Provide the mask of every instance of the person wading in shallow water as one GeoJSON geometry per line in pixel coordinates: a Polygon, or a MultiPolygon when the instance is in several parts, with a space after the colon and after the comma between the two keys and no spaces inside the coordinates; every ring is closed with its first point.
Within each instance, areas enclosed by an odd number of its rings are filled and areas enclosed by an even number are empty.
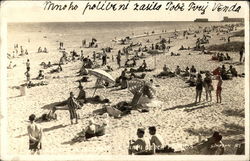
{"type": "Polygon", "coordinates": [[[42,143],[41,143],[43,132],[42,133],[42,128],[38,126],[35,122],[35,120],[36,116],[33,114],[29,116],[29,119],[30,123],[27,128],[28,132],[29,140],[29,150],[31,150],[31,153],[32,155],[36,153],[37,151],[37,154],[40,154],[40,150],[42,149],[42,143]]]}

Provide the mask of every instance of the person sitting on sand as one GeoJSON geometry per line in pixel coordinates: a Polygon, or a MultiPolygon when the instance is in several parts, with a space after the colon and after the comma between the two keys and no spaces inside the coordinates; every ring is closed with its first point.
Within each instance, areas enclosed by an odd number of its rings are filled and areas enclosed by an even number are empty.
{"type": "Polygon", "coordinates": [[[28,52],[26,48],[25,51],[25,55],[28,55],[28,52]]]}
{"type": "Polygon", "coordinates": [[[156,134],[156,127],[154,126],[152,126],[148,128],[149,132],[149,133],[151,136],[150,140],[150,144],[152,147],[154,143],[156,150],[159,150],[164,148],[163,145],[164,147],[164,142],[162,138],[159,134],[156,134]]]}
{"type": "Polygon", "coordinates": [[[68,106],[70,115],[71,124],[73,124],[73,119],[76,119],[76,123],[75,121],[76,125],[78,122],[78,118],[77,109],[80,109],[81,107],[74,96],[73,92],[70,92],[70,96],[67,101],[68,106]]]}
{"type": "Polygon", "coordinates": [[[32,155],[36,153],[37,151],[37,154],[40,154],[40,150],[42,149],[42,145],[41,141],[42,141],[43,132],[42,128],[35,123],[35,118],[37,117],[33,114],[32,113],[29,117],[30,124],[29,124],[27,128],[29,139],[29,150],[31,150],[31,153],[32,155]]]}
{"type": "Polygon", "coordinates": [[[178,65],[175,70],[175,74],[178,75],[180,75],[181,71],[180,67],[178,65]]]}
{"type": "Polygon", "coordinates": [[[194,75],[195,76],[196,75],[196,71],[197,71],[195,67],[193,66],[195,65],[192,65],[190,71],[190,75],[194,75]]]}
{"type": "Polygon", "coordinates": [[[222,140],[222,136],[218,133],[220,132],[215,131],[212,136],[213,137],[208,138],[202,142],[198,145],[197,146],[198,151],[202,154],[207,155],[222,155],[224,152],[224,147],[225,147],[221,140],[222,140]]]}
{"type": "Polygon", "coordinates": [[[86,93],[83,88],[83,85],[82,87],[80,80],[79,82],[79,87],[78,85],[79,90],[80,90],[77,98],[75,99],[80,100],[84,100],[82,101],[86,102],[86,93]]]}
{"type": "Polygon", "coordinates": [[[230,64],[229,70],[227,72],[233,75],[231,76],[233,77],[237,77],[238,75],[238,73],[235,68],[231,65],[230,64]]]}
{"type": "Polygon", "coordinates": [[[121,81],[121,89],[126,89],[127,87],[127,80],[128,78],[126,73],[127,71],[126,67],[122,72],[120,77],[121,81]]]}
{"type": "Polygon", "coordinates": [[[38,53],[41,53],[42,52],[42,48],[40,46],[38,49],[38,53]]]}
{"type": "Polygon", "coordinates": [[[215,52],[212,57],[212,60],[218,60],[218,57],[215,52]]]}
{"type": "Polygon", "coordinates": [[[196,85],[195,75],[194,77],[194,75],[190,75],[189,81],[188,79],[186,82],[187,83],[189,83],[189,86],[192,87],[196,85]]]}
{"type": "Polygon", "coordinates": [[[39,70],[39,75],[38,73],[37,79],[39,79],[40,80],[45,78],[43,71],[44,70],[39,70]]]}
{"type": "Polygon", "coordinates": [[[145,60],[143,60],[143,62],[141,66],[139,67],[138,71],[145,71],[147,69],[147,65],[145,60]]]}
{"type": "Polygon", "coordinates": [[[186,67],[185,72],[184,70],[184,74],[181,75],[184,77],[188,77],[190,75],[189,68],[190,67],[186,67]]]}
{"type": "Polygon", "coordinates": [[[231,58],[228,54],[227,52],[225,58],[226,56],[226,60],[231,60],[231,58]]]}
{"type": "Polygon", "coordinates": [[[195,103],[197,103],[197,99],[199,98],[199,103],[201,101],[201,97],[203,86],[203,82],[201,74],[198,74],[196,82],[196,92],[195,103]]]}
{"type": "Polygon", "coordinates": [[[227,72],[225,65],[222,65],[220,73],[221,73],[222,80],[229,80],[230,78],[227,72]]]}
{"type": "Polygon", "coordinates": [[[46,53],[48,53],[48,51],[46,47],[45,46],[43,52],[46,53]]]}
{"type": "Polygon", "coordinates": [[[145,132],[144,128],[139,128],[137,129],[137,133],[138,139],[136,140],[130,140],[130,144],[129,151],[130,154],[134,153],[139,152],[145,151],[147,147],[147,143],[148,144],[144,137],[145,132]]]}

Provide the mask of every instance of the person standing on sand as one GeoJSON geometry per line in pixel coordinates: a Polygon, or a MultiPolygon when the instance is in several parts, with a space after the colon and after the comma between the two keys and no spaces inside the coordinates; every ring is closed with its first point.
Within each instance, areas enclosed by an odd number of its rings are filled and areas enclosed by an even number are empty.
{"type": "Polygon", "coordinates": [[[212,83],[212,79],[208,71],[205,75],[204,81],[204,85],[206,93],[206,101],[208,101],[208,95],[210,97],[210,101],[212,101],[212,97],[211,92],[213,89],[212,83]]]}
{"type": "Polygon", "coordinates": [[[240,62],[242,62],[242,61],[244,50],[242,47],[240,51],[239,50],[240,58],[240,62]]]}
{"type": "Polygon", "coordinates": [[[117,58],[116,56],[118,67],[119,65],[119,69],[121,67],[121,63],[120,65],[121,61],[121,56],[118,52],[117,58]]]}
{"type": "Polygon", "coordinates": [[[28,72],[30,69],[30,60],[28,58],[26,62],[26,68],[28,72]]]}
{"type": "Polygon", "coordinates": [[[102,62],[102,66],[106,65],[107,61],[107,55],[105,51],[103,51],[102,62]]]}
{"type": "Polygon", "coordinates": [[[197,103],[197,100],[199,96],[199,103],[201,100],[201,96],[203,87],[203,83],[201,74],[198,74],[196,82],[196,94],[195,103],[197,103]]]}
{"type": "Polygon", "coordinates": [[[30,75],[29,71],[31,70],[27,69],[28,70],[24,73],[26,77],[27,82],[31,81],[30,80],[30,75]]]}
{"type": "Polygon", "coordinates": [[[97,61],[96,60],[96,54],[94,50],[93,52],[93,62],[97,61]]]}
{"type": "Polygon", "coordinates": [[[78,118],[77,109],[81,108],[80,107],[80,106],[76,100],[74,96],[73,92],[70,92],[70,98],[69,96],[67,103],[68,101],[68,105],[70,116],[71,124],[73,124],[73,119],[76,119],[76,123],[75,121],[76,125],[78,122],[78,118]]]}
{"type": "Polygon", "coordinates": [[[221,98],[222,84],[223,83],[222,79],[220,75],[218,75],[217,78],[218,81],[217,86],[216,93],[217,103],[221,103],[221,98]]]}
{"type": "Polygon", "coordinates": [[[42,143],[41,143],[43,132],[42,133],[42,128],[38,126],[35,122],[35,120],[36,116],[33,114],[32,113],[29,117],[30,124],[29,124],[27,128],[28,132],[29,140],[29,150],[31,150],[31,153],[32,155],[36,153],[36,151],[39,156],[40,153],[41,148],[42,150],[42,143]]]}

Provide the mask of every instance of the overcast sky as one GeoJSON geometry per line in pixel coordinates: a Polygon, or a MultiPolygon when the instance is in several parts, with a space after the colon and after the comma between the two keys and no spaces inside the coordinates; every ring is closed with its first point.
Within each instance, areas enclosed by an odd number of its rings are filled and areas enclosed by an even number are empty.
{"type": "MultiPolygon", "coordinates": [[[[78,9],[75,11],[52,11],[44,10],[45,5],[45,1],[11,1],[9,2],[4,2],[1,6],[1,18],[7,19],[10,22],[55,22],[64,21],[104,21],[192,21],[196,18],[207,18],[212,21],[222,20],[223,16],[234,17],[245,17],[245,14],[249,13],[248,9],[248,3],[245,1],[239,1],[235,2],[231,1],[215,1],[215,2],[193,1],[197,4],[207,6],[205,5],[209,4],[209,6],[206,10],[205,14],[201,14],[202,11],[187,11],[190,1],[185,2],[185,11],[168,11],[164,10],[166,3],[170,1],[158,1],[159,4],[162,4],[162,7],[160,11],[133,11],[135,1],[130,2],[128,10],[124,11],[91,11],[87,10],[83,16],[82,13],[87,3],[86,1],[73,1],[73,3],[78,5],[78,9]],[[237,6],[241,6],[240,12],[223,12],[211,11],[216,2],[217,4],[220,3],[224,5],[231,6],[237,3],[237,6]]],[[[51,1],[57,4],[65,5],[69,5],[71,1],[51,1]]],[[[125,4],[129,1],[118,1],[119,4],[125,4]]],[[[140,1],[139,4],[147,3],[153,3],[148,1],[140,1]]],[[[184,3],[179,1],[173,1],[174,4],[180,3],[184,3]]],[[[90,1],[91,4],[97,3],[99,1],[90,1]]],[[[115,0],[110,2],[115,3],[115,0]]]]}

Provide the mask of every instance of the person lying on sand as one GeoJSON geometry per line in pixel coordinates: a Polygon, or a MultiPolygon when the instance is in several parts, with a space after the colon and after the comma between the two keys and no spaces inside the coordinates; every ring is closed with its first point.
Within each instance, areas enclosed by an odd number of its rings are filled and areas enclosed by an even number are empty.
{"type": "Polygon", "coordinates": [[[107,125],[107,121],[104,121],[102,125],[96,124],[93,119],[89,120],[89,125],[79,133],[78,133],[76,137],[71,140],[74,142],[78,142],[85,141],[93,137],[97,137],[105,135],[106,128],[108,124],[107,125]]]}
{"type": "Polygon", "coordinates": [[[55,113],[56,109],[56,107],[53,107],[52,110],[51,110],[47,113],[42,114],[42,116],[36,119],[35,118],[35,122],[44,122],[53,120],[57,120],[57,114],[55,113]]]}
{"type": "Polygon", "coordinates": [[[48,67],[52,67],[52,65],[50,61],[49,61],[47,65],[45,62],[42,62],[40,65],[45,69],[50,68],[48,67]]]}
{"type": "Polygon", "coordinates": [[[176,74],[170,71],[170,70],[166,65],[166,63],[163,68],[163,71],[158,74],[159,75],[154,75],[154,77],[158,77],[159,78],[167,76],[168,77],[174,77],[175,75],[176,74]]]}
{"type": "Polygon", "coordinates": [[[57,68],[55,69],[53,69],[49,72],[52,73],[58,73],[62,71],[63,70],[60,63],[59,63],[57,68]]]}
{"type": "Polygon", "coordinates": [[[224,152],[224,147],[225,147],[221,140],[222,140],[222,135],[219,134],[219,132],[215,131],[212,136],[213,137],[208,138],[197,145],[197,148],[200,153],[204,155],[222,155],[224,152]]]}
{"type": "Polygon", "coordinates": [[[32,83],[30,80],[27,84],[27,88],[36,87],[34,86],[39,86],[48,85],[48,82],[43,81],[36,83],[32,83]]]}

